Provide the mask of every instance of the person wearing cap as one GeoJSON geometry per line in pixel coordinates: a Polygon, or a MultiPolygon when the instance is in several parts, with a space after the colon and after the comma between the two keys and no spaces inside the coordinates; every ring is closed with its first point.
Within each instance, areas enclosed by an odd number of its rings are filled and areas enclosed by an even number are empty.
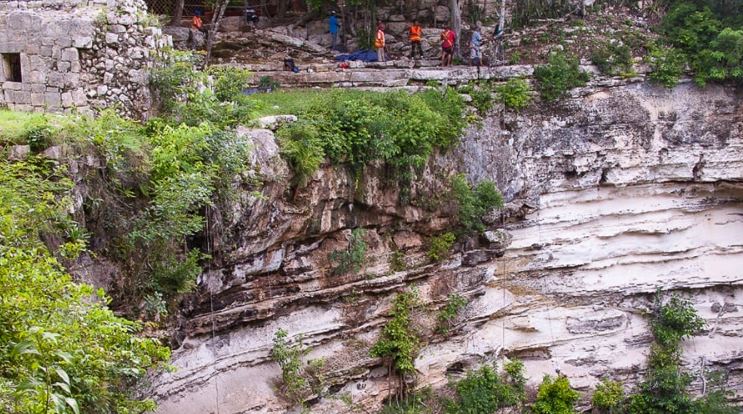
{"type": "Polygon", "coordinates": [[[331,11],[329,19],[329,32],[331,36],[331,50],[335,50],[337,45],[337,39],[338,31],[340,24],[336,15],[335,11],[331,11]]]}

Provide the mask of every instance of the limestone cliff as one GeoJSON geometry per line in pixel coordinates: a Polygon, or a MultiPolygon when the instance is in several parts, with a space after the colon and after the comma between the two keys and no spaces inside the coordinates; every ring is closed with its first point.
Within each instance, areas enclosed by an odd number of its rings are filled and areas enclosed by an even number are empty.
{"type": "Polygon", "coordinates": [[[456,150],[436,157],[412,189],[410,204],[400,205],[397,186],[374,167],[365,173],[358,190],[348,171],[327,167],[318,172],[304,190],[289,190],[290,170],[281,159],[271,130],[242,130],[254,143],[253,163],[263,183],[260,198],[246,189],[227,216],[212,268],[200,278],[200,291],[184,312],[180,346],[174,353],[175,370],[154,380],[160,414],[282,412],[288,409],[273,389],[281,370],[269,358],[272,336],[281,327],[313,348],[308,358],[325,357],[329,395],[310,407],[313,413],[349,412],[352,408],[333,395],[350,394],[354,404],[374,408],[387,394],[386,369],[367,352],[377,337],[396,290],[415,286],[426,304],[414,318],[430,334],[435,312],[455,290],[470,300],[461,325],[449,339],[431,334],[416,363],[419,385],[445,385],[448,374],[502,356],[522,358],[532,382],[559,368],[579,389],[586,390],[605,374],[633,384],[641,375],[651,337],[643,315],[657,286],[689,297],[708,324],[704,333],[686,342],[683,358],[691,369],[722,369],[729,373],[728,386],[743,395],[743,96],[731,88],[681,85],[670,91],[643,83],[594,82],[556,105],[534,105],[518,114],[495,107],[479,125],[471,125],[456,150]],[[464,172],[474,181],[494,179],[506,197],[507,207],[490,218],[492,230],[482,237],[458,243],[445,263],[430,263],[425,254],[427,237],[449,225],[445,179],[456,170],[464,172]],[[331,276],[327,253],[346,246],[351,228],[365,227],[369,258],[362,272],[331,276]],[[406,270],[395,272],[390,269],[390,257],[397,250],[405,252],[406,270]]]}

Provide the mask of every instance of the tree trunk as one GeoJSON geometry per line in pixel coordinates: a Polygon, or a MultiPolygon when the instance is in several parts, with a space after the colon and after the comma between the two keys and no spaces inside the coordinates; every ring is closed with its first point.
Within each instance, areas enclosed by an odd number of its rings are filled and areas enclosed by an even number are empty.
{"type": "Polygon", "coordinates": [[[349,30],[350,26],[350,18],[348,10],[348,6],[346,1],[340,1],[341,17],[341,37],[340,41],[343,49],[347,51],[347,40],[350,34],[349,30]]]}
{"type": "Polygon", "coordinates": [[[505,22],[505,21],[506,0],[501,0],[501,3],[499,17],[499,26],[500,30],[504,32],[505,30],[505,26],[504,28],[505,22]]]}
{"type": "Polygon", "coordinates": [[[215,10],[209,30],[207,34],[207,43],[206,48],[205,67],[209,65],[214,41],[226,9],[230,0],[218,0],[215,6],[215,10]]]}
{"type": "Polygon", "coordinates": [[[288,5],[288,0],[279,0],[278,4],[277,17],[279,18],[283,18],[285,17],[288,5]]]}
{"type": "Polygon", "coordinates": [[[184,1],[186,0],[176,0],[171,21],[170,20],[170,25],[173,26],[180,26],[182,18],[184,6],[184,1]]]}
{"type": "Polygon", "coordinates": [[[462,56],[460,47],[461,27],[461,12],[459,2],[458,0],[449,0],[450,8],[450,18],[452,26],[452,29],[455,33],[456,37],[454,47],[454,55],[461,59],[462,56]]]}

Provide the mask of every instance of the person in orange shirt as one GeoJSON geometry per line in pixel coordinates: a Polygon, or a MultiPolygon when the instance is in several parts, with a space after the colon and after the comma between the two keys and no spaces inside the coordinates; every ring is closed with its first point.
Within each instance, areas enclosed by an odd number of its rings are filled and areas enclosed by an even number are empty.
{"type": "Polygon", "coordinates": [[[192,18],[192,29],[195,29],[201,31],[203,26],[203,22],[201,16],[203,12],[202,12],[201,8],[197,7],[194,11],[194,14],[192,18]]]}
{"type": "Polygon", "coordinates": [[[377,30],[375,39],[375,43],[374,45],[377,50],[378,62],[385,62],[385,50],[384,52],[385,44],[385,40],[384,27],[383,23],[379,22],[377,26],[377,30]]]}
{"type": "Polygon", "coordinates": [[[422,29],[417,19],[413,24],[409,30],[409,37],[411,44],[411,51],[410,58],[415,60],[415,53],[417,48],[419,57],[422,58],[422,50],[421,46],[422,34],[422,29]]]}

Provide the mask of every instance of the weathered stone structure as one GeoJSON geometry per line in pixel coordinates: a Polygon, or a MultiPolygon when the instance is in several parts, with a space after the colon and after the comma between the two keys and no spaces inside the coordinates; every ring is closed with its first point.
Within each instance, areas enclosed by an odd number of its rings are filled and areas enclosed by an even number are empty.
{"type": "Polygon", "coordinates": [[[3,64],[0,73],[0,104],[15,110],[56,112],[77,110],[84,113],[114,107],[122,114],[135,117],[146,117],[150,104],[147,73],[158,53],[170,40],[156,27],[152,27],[143,0],[38,0],[34,1],[13,1],[0,3],[0,52],[3,64]]]}

